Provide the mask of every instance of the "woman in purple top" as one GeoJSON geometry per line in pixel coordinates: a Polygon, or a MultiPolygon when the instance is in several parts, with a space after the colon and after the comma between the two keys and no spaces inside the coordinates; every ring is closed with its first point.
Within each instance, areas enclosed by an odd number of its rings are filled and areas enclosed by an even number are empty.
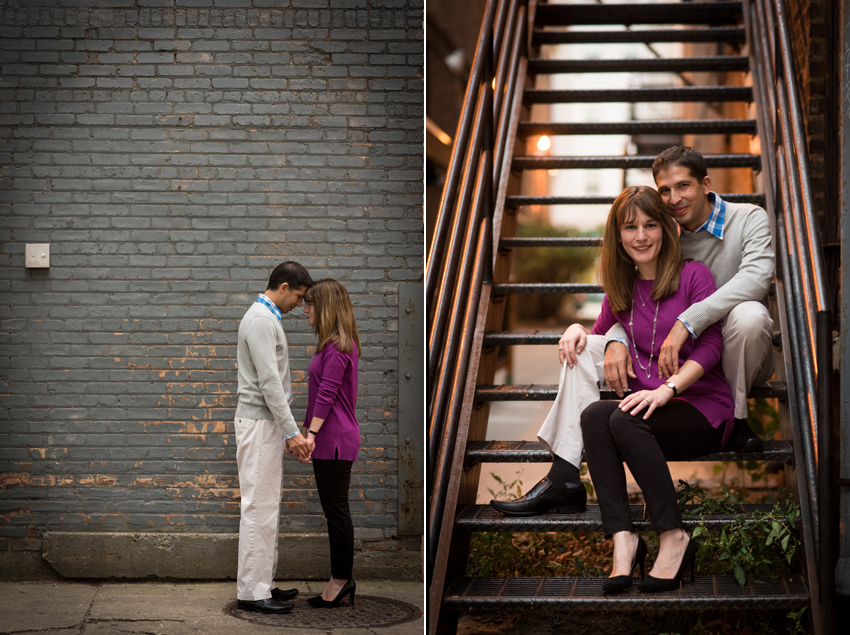
{"type": "Polygon", "coordinates": [[[315,607],[327,608],[336,607],[347,594],[353,606],[356,586],[352,576],[354,541],[354,532],[349,506],[349,489],[352,464],[356,461],[360,445],[360,434],[355,412],[358,384],[358,365],[360,342],[351,300],[342,284],[332,279],[321,279],[309,288],[304,298],[304,312],[318,337],[316,353],[309,367],[308,402],[303,434],[312,445],[312,462],[320,501],[328,523],[331,563],[331,578],[322,595],[311,598],[307,601],[315,607]]]}
{"type": "MultiPolygon", "coordinates": [[[[635,532],[630,517],[623,462],[627,464],[643,492],[661,546],[651,574],[639,584],[640,591],[655,592],[679,588],[684,571],[693,568],[698,545],[685,533],[667,460],[687,460],[720,450],[730,436],[734,420],[732,395],[721,370],[722,335],[719,322],[709,327],[695,340],[689,340],[681,350],[679,372],[666,379],[659,372],[657,360],[662,342],[683,310],[717,290],[710,270],[699,262],[683,262],[676,226],[656,190],[646,187],[629,187],[615,200],[606,223],[601,259],[601,277],[606,293],[601,313],[590,334],[604,334],[617,321],[625,327],[634,361],[634,377],[629,379],[631,393],[620,402],[598,401],[583,409],[581,423],[587,462],[597,492],[605,534],[614,538],[614,561],[612,573],[603,586],[603,593],[617,593],[630,587],[635,566],[639,565],[643,576],[646,545],[635,532]]],[[[581,325],[572,325],[565,335],[578,352],[584,348],[588,333],[581,325]]]]}

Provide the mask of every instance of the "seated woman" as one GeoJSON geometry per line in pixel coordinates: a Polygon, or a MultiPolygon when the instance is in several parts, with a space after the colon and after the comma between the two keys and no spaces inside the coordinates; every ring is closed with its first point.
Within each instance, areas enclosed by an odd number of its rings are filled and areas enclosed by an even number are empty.
{"type": "Polygon", "coordinates": [[[682,347],[679,373],[666,379],[660,376],[657,360],[661,344],[683,310],[717,290],[709,269],[698,262],[683,262],[676,227],[657,192],[649,187],[629,187],[615,200],[606,223],[601,260],[601,276],[606,295],[601,313],[590,333],[578,323],[568,328],[560,344],[563,365],[558,397],[538,436],[554,455],[551,473],[519,501],[490,503],[505,513],[526,515],[548,510],[571,511],[584,508],[583,492],[574,491],[582,447],[586,445],[586,457],[600,503],[604,533],[614,538],[614,568],[603,589],[606,594],[630,588],[635,564],[643,565],[647,547],[635,532],[629,519],[624,460],[643,491],[656,530],[660,535],[660,550],[650,577],[641,583],[640,590],[653,591],[677,588],[686,565],[693,565],[696,547],[683,530],[674,487],[665,461],[689,459],[720,450],[733,432],[733,397],[719,365],[722,343],[720,323],[708,327],[695,341],[689,341],[682,347]],[[629,336],[629,346],[634,362],[634,376],[628,380],[632,392],[621,402],[598,400],[604,335],[615,322],[621,322],[629,336]],[[594,347],[592,356],[585,350],[594,347]]]}

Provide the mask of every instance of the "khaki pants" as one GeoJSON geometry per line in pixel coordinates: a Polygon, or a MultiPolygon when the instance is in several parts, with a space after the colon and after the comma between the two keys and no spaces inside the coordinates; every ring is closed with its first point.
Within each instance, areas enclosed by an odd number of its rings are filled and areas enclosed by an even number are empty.
{"type": "MultiPolygon", "coordinates": [[[[599,399],[599,388],[604,383],[604,349],[606,336],[588,335],[586,349],[577,356],[577,364],[571,369],[565,364],[561,366],[558,395],[538,434],[541,444],[555,454],[577,467],[581,464],[583,446],[580,417],[585,407],[599,399]]],[[[737,305],[729,314],[723,326],[723,345],[722,368],[733,394],[736,418],[747,418],[747,395],[752,387],[766,382],[774,372],[773,339],[773,323],[766,308],[760,302],[748,301],[737,305]]]]}
{"type": "Polygon", "coordinates": [[[234,426],[237,446],[237,459],[241,496],[241,516],[239,534],[237,588],[237,599],[253,601],[270,598],[278,561],[279,518],[282,489],[284,440],[279,426],[272,420],[257,420],[236,417],[234,426]]]}

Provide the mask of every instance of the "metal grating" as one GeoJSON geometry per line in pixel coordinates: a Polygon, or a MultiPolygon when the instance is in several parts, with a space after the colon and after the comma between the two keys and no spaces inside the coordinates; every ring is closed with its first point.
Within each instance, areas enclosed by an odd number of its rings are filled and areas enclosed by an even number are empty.
{"type": "MultiPolygon", "coordinates": [[[[713,120],[699,119],[697,120],[680,120],[612,122],[573,123],[569,122],[521,122],[518,127],[518,135],[523,136],[544,134],[553,135],[600,135],[615,134],[636,135],[698,134],[745,134],[756,135],[756,120],[742,119],[719,119],[713,120]]],[[[725,199],[726,195],[720,195],[725,199]]]]}
{"type": "MultiPolygon", "coordinates": [[[[493,331],[485,332],[483,342],[485,346],[508,345],[557,345],[564,331],[536,330],[534,331],[511,331],[499,332],[493,331]]],[[[781,351],[781,333],[775,333],[773,339],[773,347],[781,351]]],[[[510,241],[507,246],[529,246],[523,241],[527,239],[516,239],[516,242],[510,241]]],[[[602,239],[575,239],[585,241],[602,239]]],[[[505,243],[507,239],[502,239],[501,243],[505,243]]],[[[575,247],[574,243],[568,244],[575,247]]],[[[542,239],[529,239],[533,240],[544,240],[542,239]]]]}
{"type": "MultiPolygon", "coordinates": [[[[470,505],[462,508],[455,522],[456,530],[467,532],[593,532],[602,531],[602,521],[599,505],[587,505],[587,512],[571,514],[548,513],[529,517],[515,517],[503,515],[488,505],[470,505]]],[[[707,515],[701,518],[685,518],[683,521],[687,529],[692,529],[701,523],[711,530],[718,530],[741,517],[742,522],[755,522],[747,516],[757,511],[767,512],[773,509],[773,505],[743,505],[737,514],[732,513],[707,515]]],[[[651,516],[644,505],[629,505],[629,514],[636,531],[652,531],[651,516]]]]}
{"type": "Polygon", "coordinates": [[[339,607],[332,609],[320,609],[311,607],[304,599],[299,598],[294,601],[295,606],[291,612],[281,615],[267,614],[250,611],[241,611],[236,608],[237,602],[232,602],[224,607],[224,613],[258,625],[285,628],[317,629],[326,630],[336,628],[376,628],[393,626],[419,619],[422,613],[419,608],[401,601],[387,598],[356,595],[354,607],[349,605],[345,600],[339,607]]]}
{"type": "Polygon", "coordinates": [[[643,611],[652,611],[676,609],[704,610],[723,609],[784,609],[801,608],[808,605],[808,589],[800,576],[782,576],[777,579],[757,578],[744,588],[740,587],[732,576],[699,576],[693,584],[687,579],[679,590],[651,595],[642,593],[634,587],[619,595],[603,596],[600,589],[606,578],[574,578],[568,577],[538,578],[459,578],[451,584],[443,600],[447,609],[455,610],[530,609],[584,611],[593,611],[601,609],[643,611]]]}
{"type": "Polygon", "coordinates": [[[695,72],[746,71],[748,67],[748,58],[744,56],[718,56],[708,57],[631,59],[595,60],[529,59],[528,74],[618,72],[695,72]]]}
{"type": "MultiPolygon", "coordinates": [[[[615,168],[623,169],[650,168],[655,159],[655,155],[635,155],[633,156],[553,156],[543,157],[521,156],[515,157],[512,163],[513,169],[592,169],[615,168]]],[[[761,155],[737,154],[723,154],[721,155],[703,155],[708,168],[724,167],[749,167],[755,169],[760,169],[761,163],[761,155]]]]}
{"type": "MultiPolygon", "coordinates": [[[[494,401],[554,401],[558,391],[558,385],[540,384],[529,384],[525,385],[481,385],[476,388],[476,398],[479,402],[494,401]]],[[[750,398],[777,398],[783,401],[787,399],[787,386],[782,382],[769,382],[752,388],[748,396],[750,398]]],[[[600,399],[619,399],[614,391],[603,388],[600,392],[600,399]]]]}
{"type": "Polygon", "coordinates": [[[663,3],[653,4],[583,4],[561,5],[542,4],[538,6],[535,22],[537,26],[549,25],[644,24],[706,24],[713,25],[738,23],[742,18],[741,2],[718,1],[714,2],[663,3]]]}
{"type": "Polygon", "coordinates": [[[733,44],[743,44],[746,39],[745,29],[740,27],[712,27],[687,29],[671,28],[662,28],[658,29],[581,31],[549,30],[535,29],[532,38],[533,45],[556,44],[635,43],[689,42],[727,42],[733,44]]]}
{"type": "MultiPolygon", "coordinates": [[[[480,463],[551,462],[551,454],[536,441],[477,441],[468,447],[466,455],[466,465],[470,466],[480,463]]],[[[764,448],[763,452],[739,453],[728,451],[709,454],[698,458],[693,461],[747,461],[751,460],[772,461],[793,461],[793,450],[789,441],[780,440],[778,441],[764,441],[764,448]]]]}
{"type": "Polygon", "coordinates": [[[505,284],[493,284],[492,291],[493,295],[514,294],[539,294],[586,293],[603,293],[601,285],[584,283],[509,283],[505,284]]]}
{"type": "Polygon", "coordinates": [[[527,89],[524,93],[523,103],[528,104],[555,103],[612,103],[675,102],[703,102],[734,101],[753,102],[752,88],[748,86],[686,86],[682,87],[575,90],[527,89]]]}
{"type": "MultiPolygon", "coordinates": [[[[585,205],[590,204],[611,205],[615,197],[605,196],[580,196],[576,197],[554,196],[508,196],[506,200],[506,206],[513,208],[525,205],[556,205],[560,204],[567,205],[585,205]]],[[[723,200],[738,203],[751,203],[761,207],[765,207],[765,196],[761,194],[735,194],[725,193],[720,195],[723,200]]],[[[719,163],[713,167],[722,167],[719,163]]],[[[628,167],[642,167],[632,165],[628,167]]]]}

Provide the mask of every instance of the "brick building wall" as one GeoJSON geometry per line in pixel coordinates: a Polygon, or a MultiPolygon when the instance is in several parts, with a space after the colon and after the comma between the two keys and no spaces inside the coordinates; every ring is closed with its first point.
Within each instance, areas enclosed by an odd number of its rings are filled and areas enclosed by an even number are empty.
{"type": "MultiPolygon", "coordinates": [[[[5,576],[43,570],[44,536],[67,536],[53,546],[65,553],[76,537],[137,532],[235,537],[239,520],[239,494],[232,420],[236,401],[235,335],[241,315],[265,286],[270,269],[285,259],[298,260],[316,277],[338,277],[352,294],[363,344],[358,404],[363,446],[352,477],[351,499],[359,558],[371,553],[375,575],[418,576],[420,538],[398,536],[398,285],[421,281],[423,264],[422,195],[423,83],[422,1],[415,0],[0,0],[0,209],[2,213],[0,396],[0,559],[5,576]],[[26,243],[50,243],[50,269],[24,269],[26,243]]],[[[326,558],[325,526],[310,467],[286,460],[281,532],[313,535],[317,559],[326,558]]],[[[289,337],[298,419],[306,406],[306,370],[316,342],[299,308],[282,320],[289,337]]],[[[221,555],[221,576],[236,571],[232,539],[221,555]]],[[[307,572],[323,578],[328,572],[321,566],[307,572]]]]}

